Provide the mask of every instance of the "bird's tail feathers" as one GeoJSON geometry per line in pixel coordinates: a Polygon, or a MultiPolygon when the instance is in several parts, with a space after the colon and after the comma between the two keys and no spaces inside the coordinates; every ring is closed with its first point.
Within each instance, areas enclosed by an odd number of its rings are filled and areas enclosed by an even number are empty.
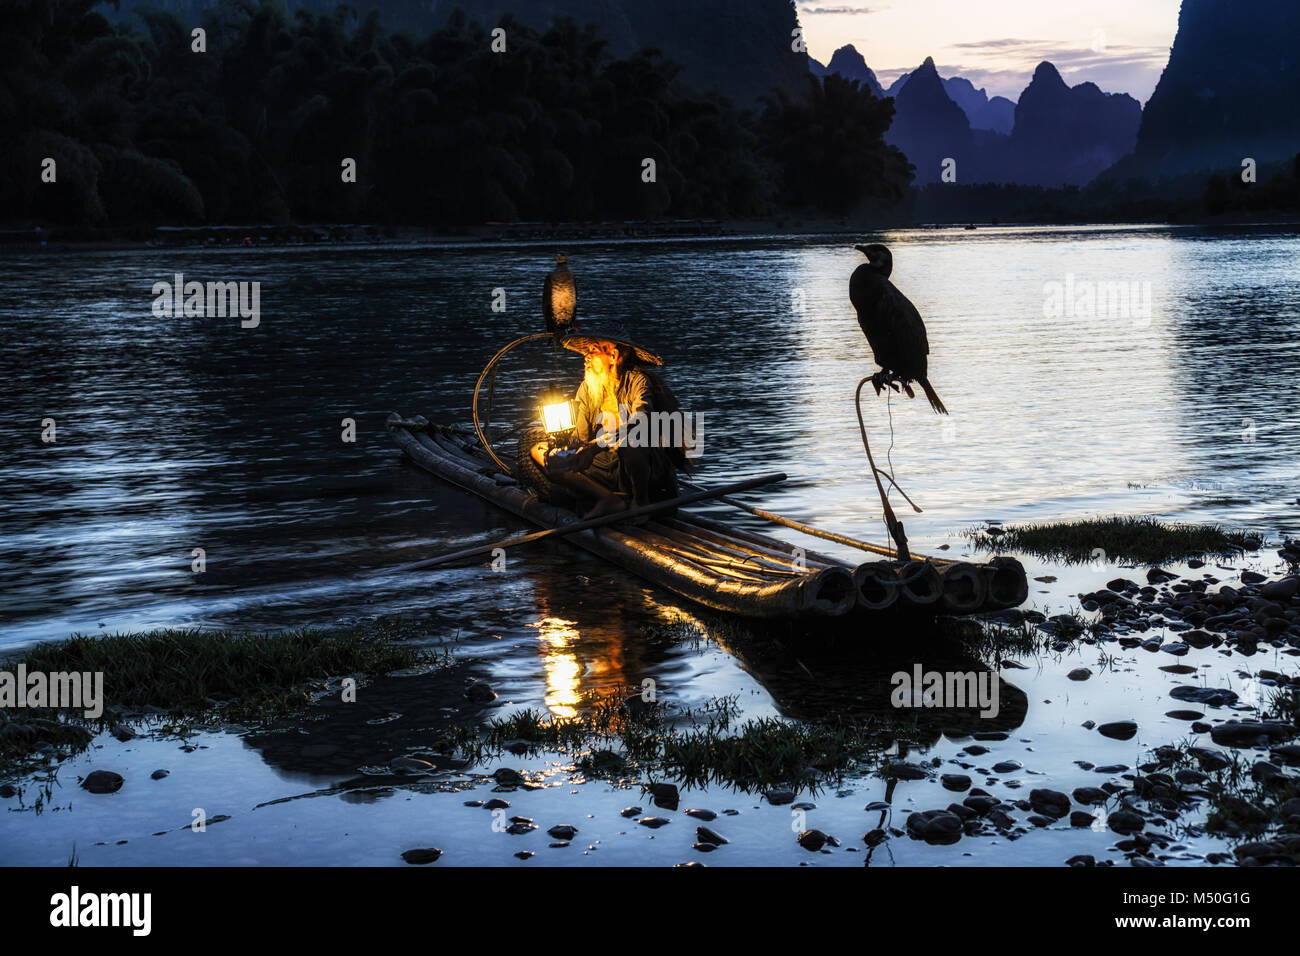
{"type": "Polygon", "coordinates": [[[921,379],[919,383],[923,389],[934,411],[939,414],[949,414],[943,403],[927,379],[921,379]]]}

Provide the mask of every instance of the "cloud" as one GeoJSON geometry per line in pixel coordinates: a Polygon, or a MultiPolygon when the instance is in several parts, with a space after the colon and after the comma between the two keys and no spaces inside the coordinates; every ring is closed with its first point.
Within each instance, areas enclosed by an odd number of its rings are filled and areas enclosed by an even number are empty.
{"type": "Polygon", "coordinates": [[[801,1],[798,5],[798,15],[803,16],[826,15],[863,15],[875,13],[888,9],[887,5],[868,7],[839,6],[835,7],[815,7],[807,6],[801,1]]]}
{"type": "Polygon", "coordinates": [[[1047,61],[1063,69],[1121,69],[1131,66],[1163,66],[1169,57],[1168,46],[1143,46],[1120,44],[1100,44],[1096,47],[1059,41],[1008,39],[952,44],[946,48],[974,57],[977,62],[964,69],[977,68],[979,58],[996,58],[1000,64],[1014,63],[1021,65],[1031,72],[1038,63],[1047,61]]]}

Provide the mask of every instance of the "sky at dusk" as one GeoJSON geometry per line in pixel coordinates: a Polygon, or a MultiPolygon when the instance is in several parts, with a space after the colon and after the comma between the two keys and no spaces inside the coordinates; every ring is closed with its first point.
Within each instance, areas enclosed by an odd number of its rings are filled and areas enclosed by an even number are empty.
{"type": "Polygon", "coordinates": [[[798,0],[796,5],[810,54],[825,65],[836,48],[852,43],[884,86],[932,56],[942,76],[962,75],[989,93],[1017,100],[1039,62],[1050,60],[1070,86],[1091,80],[1106,92],[1127,92],[1145,105],[1166,63],[1177,28],[1179,0],[895,0],[798,0]]]}

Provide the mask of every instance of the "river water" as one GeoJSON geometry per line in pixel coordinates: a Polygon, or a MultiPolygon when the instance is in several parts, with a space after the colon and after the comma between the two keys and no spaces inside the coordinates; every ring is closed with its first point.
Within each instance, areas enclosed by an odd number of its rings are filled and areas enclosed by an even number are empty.
{"type": "MultiPolygon", "coordinates": [[[[765,670],[714,640],[646,643],[637,637],[643,623],[694,617],[692,607],[559,543],[518,554],[500,574],[481,567],[363,578],[364,573],[522,530],[522,523],[404,464],[382,426],[389,411],[468,422],[470,395],[481,366],[508,340],[540,330],[539,289],[555,249],[548,245],[496,244],[43,253],[0,261],[7,296],[0,303],[0,441],[9,451],[0,465],[0,654],[69,635],[186,626],[276,629],[399,615],[479,661],[507,712],[519,706],[572,714],[585,694],[655,679],[663,694],[685,705],[736,694],[744,716],[807,715],[806,688],[791,688],[785,664],[765,670]],[[187,280],[260,282],[260,325],[245,329],[238,318],[155,317],[153,285],[179,273],[187,280]],[[343,441],[344,419],[355,421],[355,441],[343,441]]],[[[1254,528],[1270,539],[1300,533],[1300,235],[1292,228],[1149,227],[909,229],[880,235],[894,251],[894,280],[926,317],[931,348],[930,379],[952,414],[941,419],[922,401],[866,396],[873,450],[887,454],[900,485],[925,511],[903,514],[914,550],[970,553],[963,531],[979,524],[1131,513],[1254,528]]],[[[847,236],[571,243],[565,249],[578,280],[580,318],[623,320],[637,339],[660,352],[678,400],[705,423],[701,482],[721,482],[779,469],[790,479],[753,495],[755,504],[839,532],[883,541],[885,534],[856,429],[854,386],[875,368],[847,297],[848,276],[863,259],[847,236]]],[[[1082,719],[1165,718],[1160,661],[1143,653],[1082,689],[1062,676],[1078,659],[1002,674],[1028,701],[1011,740],[1032,741],[1036,770],[1068,790],[1075,758],[1114,745],[1134,764],[1134,743],[1172,740],[1179,727],[1128,744],[1071,737],[1082,719]]],[[[509,423],[551,384],[576,385],[580,360],[545,346],[507,358],[497,384],[498,417],[509,423]]],[[[1062,569],[1030,561],[1031,574],[1057,577],[1032,592],[1033,605],[1053,614],[1115,575],[1115,567],[1062,569]]],[[[216,735],[220,772],[282,796],[294,789],[254,752],[216,735]]],[[[1003,856],[979,852],[973,862],[1059,862],[1072,834],[1003,856]]],[[[732,862],[794,860],[804,851],[755,839],[752,857],[733,847],[732,862]]],[[[918,861],[972,862],[947,849],[915,844],[918,861]]],[[[713,504],[705,513],[769,532],[759,521],[713,504]]],[[[235,839],[192,861],[240,861],[235,839]]],[[[16,857],[43,861],[58,841],[40,840],[16,857]]],[[[782,531],[789,539],[852,559],[854,553],[782,531]]],[[[1232,664],[1204,651],[1211,681],[1232,664]]],[[[150,855],[91,858],[91,862],[148,862],[150,855]]],[[[860,814],[866,787],[842,801],[860,814]]],[[[948,756],[960,745],[941,741],[933,755],[948,756]]]]}

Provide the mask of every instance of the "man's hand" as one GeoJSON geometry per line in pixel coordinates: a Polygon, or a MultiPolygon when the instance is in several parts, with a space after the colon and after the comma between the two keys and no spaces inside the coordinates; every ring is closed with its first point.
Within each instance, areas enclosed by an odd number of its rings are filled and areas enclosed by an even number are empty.
{"type": "Polygon", "coordinates": [[[573,459],[572,470],[583,471],[591,466],[599,449],[595,442],[589,442],[580,446],[576,452],[573,459]]]}
{"type": "Polygon", "coordinates": [[[577,471],[583,471],[590,467],[599,448],[595,442],[581,444],[577,449],[553,451],[546,455],[545,468],[549,474],[558,474],[577,471]]]}

